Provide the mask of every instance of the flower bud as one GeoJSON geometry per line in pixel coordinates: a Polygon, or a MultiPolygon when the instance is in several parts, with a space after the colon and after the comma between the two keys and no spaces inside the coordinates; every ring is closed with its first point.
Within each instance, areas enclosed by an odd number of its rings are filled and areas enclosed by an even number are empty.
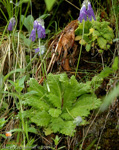
{"type": "Polygon", "coordinates": [[[14,17],[12,18],[11,18],[9,22],[8,29],[10,31],[12,31],[16,23],[16,21],[14,17]]]}

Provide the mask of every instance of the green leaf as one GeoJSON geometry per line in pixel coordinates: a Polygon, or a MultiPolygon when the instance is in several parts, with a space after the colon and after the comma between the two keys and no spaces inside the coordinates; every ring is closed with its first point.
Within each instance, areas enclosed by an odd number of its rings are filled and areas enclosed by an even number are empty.
{"type": "Polygon", "coordinates": [[[8,138],[3,134],[0,134],[0,136],[6,139],[8,138]]]}
{"type": "Polygon", "coordinates": [[[21,20],[23,24],[26,28],[28,31],[30,33],[33,27],[33,25],[34,19],[32,15],[28,15],[26,18],[24,15],[21,15],[21,20]]]}
{"type": "Polygon", "coordinates": [[[94,91],[99,88],[102,82],[103,82],[103,78],[102,77],[97,75],[98,76],[94,76],[91,81],[91,87],[93,91],[94,89],[94,91]]]}
{"type": "Polygon", "coordinates": [[[83,27],[84,29],[84,34],[88,34],[91,27],[92,27],[92,23],[90,21],[86,21],[85,23],[85,27],[83,24],[85,22],[79,23],[79,24],[78,28],[75,30],[75,34],[78,35],[82,35],[83,31],[83,27]]]}
{"type": "Polygon", "coordinates": [[[51,10],[53,6],[56,1],[57,0],[45,0],[46,6],[49,12],[51,10]]]}
{"type": "Polygon", "coordinates": [[[52,133],[54,132],[50,129],[52,128],[47,127],[49,128],[45,128],[44,131],[44,132],[46,136],[51,134],[52,133]]]}
{"type": "Polygon", "coordinates": [[[74,76],[73,75],[70,79],[69,83],[65,82],[64,84],[65,90],[63,92],[63,110],[67,109],[65,108],[69,108],[73,105],[72,104],[78,96],[79,94],[78,88],[79,90],[79,84],[76,80],[74,76]]]}
{"type": "Polygon", "coordinates": [[[100,35],[99,31],[95,30],[93,32],[93,36],[95,37],[99,37],[100,35]]]}
{"type": "Polygon", "coordinates": [[[106,78],[104,77],[108,77],[112,72],[113,74],[113,69],[108,67],[105,67],[104,70],[103,69],[99,75],[99,77],[106,78]]]}
{"type": "Polygon", "coordinates": [[[83,39],[87,44],[90,40],[88,36],[88,34],[84,34],[83,37],[83,39]]]}
{"type": "Polygon", "coordinates": [[[112,69],[115,71],[117,71],[119,67],[119,58],[117,57],[115,57],[114,62],[112,65],[112,69]]]}
{"type": "Polygon", "coordinates": [[[60,99],[57,95],[50,93],[49,93],[47,97],[50,98],[48,100],[54,107],[61,108],[61,103],[62,103],[60,99]]]}
{"type": "Polygon", "coordinates": [[[38,83],[35,79],[31,78],[29,82],[30,87],[29,88],[29,89],[27,90],[32,91],[32,90],[38,92],[38,94],[36,94],[40,97],[44,96],[45,91],[46,92],[44,87],[38,84],[38,83]]]}
{"type": "Polygon", "coordinates": [[[39,109],[40,111],[45,110],[45,111],[49,110],[49,106],[50,107],[47,102],[47,100],[45,103],[45,99],[39,98],[40,97],[33,95],[35,96],[31,95],[30,97],[26,98],[26,99],[23,103],[26,105],[32,106],[34,109],[39,109]]]}
{"type": "Polygon", "coordinates": [[[112,105],[112,103],[115,99],[116,98],[119,96],[119,85],[115,87],[104,99],[104,101],[101,106],[100,109],[101,112],[105,111],[109,106],[111,103],[112,105]]]}
{"type": "Polygon", "coordinates": [[[18,72],[23,73],[24,71],[24,69],[16,69],[14,70],[13,70],[7,74],[4,78],[4,81],[6,81],[9,77],[11,75],[14,73],[18,72]]]}
{"type": "Polygon", "coordinates": [[[21,92],[23,90],[24,86],[24,84],[26,76],[24,76],[18,80],[16,86],[15,84],[15,89],[17,92],[21,92]]]}
{"type": "Polygon", "coordinates": [[[112,34],[108,33],[107,34],[103,34],[103,37],[107,40],[111,41],[112,39],[112,34]]]}
{"type": "Polygon", "coordinates": [[[49,112],[49,114],[53,117],[58,117],[62,112],[60,109],[50,108],[48,112],[49,112]]]}
{"type": "MultiPolygon", "coordinates": [[[[23,41],[25,45],[29,47],[32,42],[29,38],[25,38],[27,37],[21,33],[20,33],[19,37],[20,35],[20,37],[23,41]]],[[[15,34],[16,37],[18,37],[18,34],[15,34]]]]}
{"type": "Polygon", "coordinates": [[[115,38],[114,40],[113,38],[113,42],[115,42],[119,41],[119,38],[115,38]]]}
{"type": "Polygon", "coordinates": [[[23,132],[23,129],[19,128],[16,128],[9,131],[10,132],[12,133],[13,132],[23,132]]]}
{"type": "Polygon", "coordinates": [[[54,133],[59,132],[61,132],[59,131],[63,128],[64,124],[63,118],[62,120],[59,116],[58,118],[52,118],[51,120],[51,124],[49,125],[53,131],[54,133]]]}
{"type": "Polygon", "coordinates": [[[36,128],[32,127],[29,127],[28,130],[28,132],[37,134],[37,132],[36,128]]]}
{"type": "Polygon", "coordinates": [[[102,49],[106,49],[106,46],[107,42],[103,37],[99,37],[98,39],[97,37],[97,42],[100,48],[102,49]]]}
{"type": "Polygon", "coordinates": [[[49,90],[48,88],[49,94],[48,98],[49,96],[49,100],[53,105],[53,102],[55,106],[59,108],[61,108],[62,96],[61,89],[61,85],[59,80],[59,76],[57,75],[49,74],[47,79],[47,83],[49,87],[48,86],[49,90]],[[50,97],[51,95],[52,99],[50,97]]]}
{"type": "Polygon", "coordinates": [[[73,119],[71,115],[70,114],[65,112],[66,113],[62,113],[61,118],[68,121],[68,120],[72,120],[73,119]]]}
{"type": "Polygon", "coordinates": [[[89,52],[91,48],[91,44],[86,44],[86,51],[89,52]]]}
{"type": "Polygon", "coordinates": [[[41,126],[49,129],[51,129],[46,131],[46,134],[54,133],[58,132],[66,135],[73,136],[75,132],[75,130],[76,124],[73,123],[74,119],[78,116],[84,117],[83,118],[83,122],[79,125],[86,124],[85,117],[86,117],[90,114],[90,110],[94,109],[99,107],[101,103],[94,93],[94,90],[99,87],[102,81],[100,77],[95,77],[90,81],[85,82],[87,83],[79,83],[75,78],[75,76],[73,76],[69,79],[66,74],[66,73],[62,74],[54,75],[50,73],[45,81],[43,85],[39,85],[37,81],[35,79],[31,79],[29,83],[28,93],[24,95],[24,101],[22,101],[22,103],[31,107],[24,112],[25,119],[26,118],[28,118],[34,123],[38,126],[41,126]]]}
{"type": "Polygon", "coordinates": [[[76,125],[72,122],[74,121],[66,121],[64,124],[63,128],[61,129],[61,133],[69,136],[74,136],[75,130],[76,125]]]}
{"type": "Polygon", "coordinates": [[[5,125],[6,121],[4,118],[1,118],[0,121],[0,129],[5,125]]]}
{"type": "Polygon", "coordinates": [[[44,14],[40,16],[40,19],[45,19],[49,16],[51,15],[49,14],[44,14]]]}
{"type": "Polygon", "coordinates": [[[28,3],[29,2],[30,4],[31,0],[21,0],[15,4],[17,5],[15,6],[19,6],[24,3],[28,3]]]}
{"type": "Polygon", "coordinates": [[[98,108],[101,104],[101,103],[100,99],[96,99],[98,98],[93,94],[84,94],[84,95],[80,97],[74,105],[71,111],[70,112],[73,117],[78,117],[76,116],[84,117],[88,116],[90,114],[90,110],[92,110],[98,108]]]}
{"type": "Polygon", "coordinates": [[[39,126],[46,126],[47,127],[49,123],[51,118],[49,114],[45,111],[40,112],[36,111],[32,112],[30,119],[32,120],[30,121],[38,125],[39,126]]]}

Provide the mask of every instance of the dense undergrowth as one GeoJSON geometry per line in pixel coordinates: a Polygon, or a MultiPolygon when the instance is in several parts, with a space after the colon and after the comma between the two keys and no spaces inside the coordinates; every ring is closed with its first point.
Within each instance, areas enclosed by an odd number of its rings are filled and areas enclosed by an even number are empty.
{"type": "MultiPolygon", "coordinates": [[[[43,15],[37,16],[38,20],[32,15],[33,11],[31,0],[16,1],[0,0],[1,5],[5,7],[0,9],[2,19],[6,22],[6,26],[1,26],[2,32],[0,32],[0,149],[64,149],[73,150],[106,149],[110,149],[111,145],[106,141],[109,144],[105,146],[105,139],[103,136],[104,129],[106,128],[106,122],[111,123],[112,121],[109,116],[112,112],[116,114],[114,130],[113,133],[117,134],[119,123],[119,115],[118,111],[119,107],[118,101],[119,91],[118,79],[119,81],[119,37],[118,26],[119,18],[118,13],[119,9],[117,0],[108,0],[102,3],[102,1],[97,2],[85,0],[82,5],[82,7],[80,2],[80,14],[74,18],[70,15],[70,23],[64,22],[66,26],[64,29],[64,25],[60,26],[60,18],[57,22],[57,13],[64,13],[57,9],[65,2],[61,1],[52,0],[52,4],[47,0],[44,1],[43,8],[46,7],[43,15]],[[52,15],[51,21],[45,26],[45,20],[52,15]],[[110,6],[110,10],[107,6],[104,10],[105,5],[110,6]]],[[[65,0],[66,4],[79,9],[72,2],[65,0]]]]}

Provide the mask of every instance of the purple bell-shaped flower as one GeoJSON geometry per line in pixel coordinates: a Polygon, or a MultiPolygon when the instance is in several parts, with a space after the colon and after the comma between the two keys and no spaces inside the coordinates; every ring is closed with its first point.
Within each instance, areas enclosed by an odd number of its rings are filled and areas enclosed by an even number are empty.
{"type": "Polygon", "coordinates": [[[86,22],[87,20],[88,18],[90,22],[91,20],[92,22],[92,17],[95,21],[96,20],[93,9],[92,10],[91,4],[88,0],[84,0],[83,5],[82,5],[78,19],[81,23],[83,20],[83,18],[86,22]]]}
{"type": "Polygon", "coordinates": [[[29,40],[30,39],[33,41],[35,41],[36,37],[36,30],[33,28],[33,29],[31,32],[29,40]]]}
{"type": "Polygon", "coordinates": [[[95,20],[96,20],[93,9],[92,10],[91,4],[92,3],[88,2],[88,7],[87,11],[88,17],[91,22],[93,16],[94,21],[95,20]]]}
{"type": "Polygon", "coordinates": [[[37,48],[35,49],[35,53],[38,53],[39,55],[43,55],[46,49],[44,45],[43,45],[39,48],[41,49],[37,48]]]}
{"type": "Polygon", "coordinates": [[[81,6],[80,14],[78,19],[81,23],[83,20],[83,18],[86,22],[87,18],[87,12],[85,4],[83,4],[82,8],[81,6]]]}
{"type": "Polygon", "coordinates": [[[37,31],[38,35],[38,38],[45,38],[46,34],[45,33],[45,28],[40,25],[38,25],[37,31]]]}
{"type": "Polygon", "coordinates": [[[16,23],[16,21],[14,17],[12,18],[11,18],[9,22],[8,29],[10,31],[12,31],[16,23]]]}
{"type": "Polygon", "coordinates": [[[30,36],[30,39],[32,39],[32,41],[35,41],[36,37],[36,32],[37,30],[38,38],[45,38],[46,36],[45,32],[44,21],[42,19],[38,19],[36,20],[35,20],[33,25],[33,29],[30,36]]]}

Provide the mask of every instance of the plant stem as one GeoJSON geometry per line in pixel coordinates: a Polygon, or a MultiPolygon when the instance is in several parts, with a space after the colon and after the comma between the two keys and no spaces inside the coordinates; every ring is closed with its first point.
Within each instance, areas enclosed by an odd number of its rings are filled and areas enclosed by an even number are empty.
{"type": "Polygon", "coordinates": [[[85,21],[83,21],[83,26],[82,37],[81,42],[82,40],[81,45],[79,55],[77,65],[76,69],[75,76],[76,77],[79,65],[81,56],[82,50],[82,44],[83,40],[84,32],[85,21]]]}
{"type": "MultiPolygon", "coordinates": [[[[21,117],[22,124],[23,136],[23,141],[24,145],[23,150],[25,149],[25,132],[24,134],[25,130],[25,125],[24,124],[23,111],[22,105],[22,101],[21,97],[19,101],[20,105],[21,117]]],[[[21,94],[21,93],[20,92],[20,94],[21,94]]]]}
{"type": "MultiPolygon", "coordinates": [[[[41,68],[43,74],[44,80],[45,78],[45,74],[47,76],[46,66],[44,60],[42,58],[41,49],[40,38],[39,41],[39,45],[40,57],[42,65],[41,68]],[[42,62],[43,62],[43,63],[42,64],[42,62]]],[[[41,74],[41,76],[42,76],[42,75],[41,74]]]]}

